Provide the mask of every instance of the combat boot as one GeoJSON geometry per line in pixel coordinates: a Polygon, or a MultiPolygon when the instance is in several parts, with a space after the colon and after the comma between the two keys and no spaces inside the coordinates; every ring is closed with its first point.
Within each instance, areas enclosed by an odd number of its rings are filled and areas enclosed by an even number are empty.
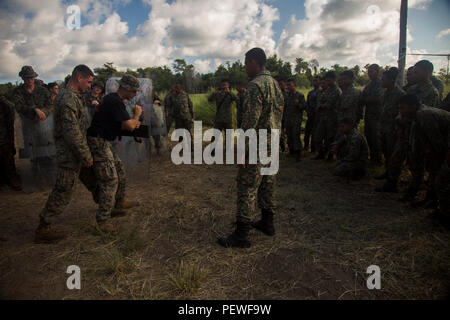
{"type": "Polygon", "coordinates": [[[114,209],[127,209],[135,207],[140,205],[141,204],[137,201],[129,201],[122,198],[123,199],[119,199],[116,201],[114,209]]]}
{"type": "Polygon", "coordinates": [[[106,219],[108,220],[102,220],[98,221],[97,219],[97,227],[101,232],[108,233],[116,232],[117,230],[116,226],[109,220],[111,219],[106,219]]]}
{"type": "Polygon", "coordinates": [[[417,192],[414,190],[409,189],[399,200],[402,202],[411,202],[415,200],[415,195],[416,197],[417,192]]]}
{"type": "Polygon", "coordinates": [[[325,159],[325,154],[323,152],[319,152],[319,154],[314,158],[312,159],[315,160],[321,160],[325,159]]]}
{"type": "Polygon", "coordinates": [[[265,234],[269,236],[273,236],[275,233],[275,229],[273,223],[273,212],[263,209],[262,208],[261,214],[262,212],[261,220],[252,222],[252,227],[259,230],[265,234]]]}
{"type": "Polygon", "coordinates": [[[396,184],[388,181],[381,187],[379,187],[375,188],[375,191],[378,192],[384,192],[393,193],[397,193],[398,191],[396,184]]]}
{"type": "Polygon", "coordinates": [[[59,232],[51,228],[50,225],[41,220],[39,225],[35,232],[35,236],[34,241],[36,243],[55,243],[64,238],[65,238],[65,234],[61,232],[59,232]]]}
{"type": "Polygon", "coordinates": [[[220,245],[227,248],[231,247],[232,248],[249,248],[251,245],[248,235],[251,227],[250,224],[245,223],[237,221],[236,225],[236,229],[230,236],[218,238],[217,241],[220,245]]]}

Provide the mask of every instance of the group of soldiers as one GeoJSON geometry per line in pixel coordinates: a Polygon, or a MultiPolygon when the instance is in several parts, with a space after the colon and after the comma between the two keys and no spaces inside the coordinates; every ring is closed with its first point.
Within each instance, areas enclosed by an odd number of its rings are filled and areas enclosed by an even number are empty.
{"type": "MultiPolygon", "coordinates": [[[[407,168],[411,171],[411,182],[402,201],[411,201],[413,205],[436,209],[435,216],[445,223],[449,216],[450,115],[449,96],[442,100],[443,84],[433,77],[433,64],[423,59],[407,70],[407,85],[401,88],[396,85],[399,69],[393,68],[383,71],[375,63],[368,68],[369,82],[362,91],[354,87],[354,73],[348,69],[337,76],[333,70],[313,79],[313,88],[306,97],[296,89],[295,79],[273,78],[265,68],[266,56],[262,49],[254,48],[246,53],[245,65],[250,81],[247,85],[236,83],[237,94],[232,93],[229,80],[224,80],[207,99],[216,105],[214,128],[221,130],[232,129],[232,104],[236,104],[237,127],[243,129],[281,129],[280,147],[282,152],[287,152],[300,162],[304,151],[316,153],[315,160],[333,161],[335,154],[338,160],[333,174],[359,180],[366,174],[368,165],[381,166],[384,156],[385,172],[374,178],[387,180],[376,192],[397,192],[397,185],[402,169],[407,168]],[[424,182],[424,176],[428,176],[426,200],[419,201],[415,199],[424,182]],[[303,117],[305,111],[307,116],[303,143],[301,139],[303,117]],[[359,132],[359,125],[364,117],[364,136],[359,132]]],[[[25,82],[14,90],[13,97],[9,100],[2,96],[0,118],[2,122],[0,137],[2,180],[16,190],[21,190],[21,182],[14,165],[14,112],[35,123],[46,121],[49,115],[54,114],[54,134],[56,153],[49,159],[37,159],[53,163],[57,167],[56,181],[45,207],[40,214],[40,222],[34,239],[38,242],[52,242],[61,239],[64,235],[51,228],[53,218],[62,213],[69,202],[78,179],[87,187],[99,207],[96,216],[99,228],[107,230],[113,228],[109,218],[126,214],[124,210],[139,205],[136,201],[125,201],[125,170],[111,143],[122,135],[123,130],[133,131],[141,125],[142,108],[136,105],[130,117],[123,103],[131,100],[140,89],[138,79],[125,74],[119,82],[118,92],[103,96],[104,83],[93,81],[93,73],[86,65],[78,65],[66,80],[63,89],[56,83],[44,85],[36,80],[37,75],[31,66],[24,66],[19,75],[25,82]]],[[[245,163],[238,170],[236,229],[230,236],[218,239],[219,244],[226,247],[250,247],[249,230],[255,228],[270,236],[275,234],[273,219],[276,210],[273,198],[276,175],[260,175],[261,164],[245,163]],[[251,222],[251,216],[257,201],[261,211],[261,220],[251,222]]],[[[153,104],[164,104],[167,133],[173,128],[191,130],[194,117],[193,103],[180,83],[176,83],[162,100],[153,93],[153,104]]],[[[156,149],[161,146],[161,137],[155,137],[156,149]]]]}

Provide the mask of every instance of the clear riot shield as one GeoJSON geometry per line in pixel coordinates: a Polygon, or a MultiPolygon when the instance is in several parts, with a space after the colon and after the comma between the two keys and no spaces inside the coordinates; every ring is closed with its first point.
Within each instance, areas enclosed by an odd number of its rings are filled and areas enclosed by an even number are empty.
{"type": "MultiPolygon", "coordinates": [[[[120,139],[112,142],[113,147],[117,154],[124,164],[127,175],[127,179],[138,180],[149,176],[151,149],[151,142],[147,139],[140,139],[141,142],[136,141],[136,138],[125,136],[120,139]]],[[[136,104],[142,106],[143,110],[143,124],[148,125],[151,129],[152,99],[152,83],[150,79],[144,78],[138,78],[142,91],[138,91],[136,96],[132,100],[125,103],[127,110],[131,118],[133,115],[133,109],[136,104]]],[[[105,88],[105,94],[109,94],[118,90],[119,86],[118,82],[121,78],[114,77],[107,80],[105,88]]]]}
{"type": "Polygon", "coordinates": [[[30,159],[30,163],[26,164],[20,171],[23,182],[23,187],[26,192],[30,192],[38,190],[44,190],[53,187],[56,180],[56,152],[54,136],[54,117],[52,113],[45,121],[35,122],[20,115],[20,125],[22,129],[23,147],[19,152],[19,158],[24,159],[30,159]]]}

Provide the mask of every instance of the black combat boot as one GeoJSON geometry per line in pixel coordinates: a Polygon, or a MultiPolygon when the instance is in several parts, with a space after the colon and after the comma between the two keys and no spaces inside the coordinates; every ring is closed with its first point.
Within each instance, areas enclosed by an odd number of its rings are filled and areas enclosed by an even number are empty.
{"type": "Polygon", "coordinates": [[[397,193],[398,191],[396,183],[394,183],[388,180],[388,181],[384,182],[386,183],[381,187],[379,187],[375,188],[375,191],[378,192],[384,192],[393,193],[397,193]]]}
{"type": "Polygon", "coordinates": [[[50,224],[47,223],[41,219],[38,228],[36,229],[34,241],[36,243],[55,243],[64,238],[65,238],[65,234],[61,232],[55,230],[50,227],[50,224]]]}
{"type": "Polygon", "coordinates": [[[273,223],[273,212],[263,209],[262,208],[261,213],[262,213],[261,220],[252,222],[252,227],[261,231],[265,234],[269,236],[274,236],[275,232],[275,229],[273,223]]]}
{"type": "Polygon", "coordinates": [[[217,241],[220,245],[227,248],[231,247],[232,248],[249,248],[251,245],[248,234],[252,226],[249,224],[238,221],[236,224],[236,229],[230,236],[218,238],[217,241]]]}
{"type": "Polygon", "coordinates": [[[417,194],[417,190],[412,189],[408,189],[408,190],[399,200],[402,202],[412,202],[414,201],[417,194]]]}
{"type": "Polygon", "coordinates": [[[323,152],[319,152],[319,154],[314,158],[312,159],[315,160],[321,160],[325,159],[325,154],[323,152]]]}

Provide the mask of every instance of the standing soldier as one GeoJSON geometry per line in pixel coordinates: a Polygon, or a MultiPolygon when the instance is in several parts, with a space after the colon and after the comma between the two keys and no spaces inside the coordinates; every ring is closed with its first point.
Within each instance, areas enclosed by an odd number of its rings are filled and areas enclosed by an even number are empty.
{"type": "Polygon", "coordinates": [[[397,86],[396,81],[399,70],[394,67],[383,73],[382,80],[382,86],[385,90],[383,100],[382,112],[380,118],[380,144],[385,160],[385,172],[381,176],[377,176],[376,179],[384,179],[388,178],[388,174],[389,162],[394,150],[397,135],[396,132],[396,118],[398,114],[398,100],[404,95],[404,91],[397,86]]]}
{"type": "MultiPolygon", "coordinates": [[[[207,98],[209,102],[215,101],[216,105],[216,112],[214,124],[214,128],[218,130],[226,132],[227,129],[232,129],[232,102],[237,101],[237,97],[230,91],[229,84],[228,80],[221,80],[221,88],[215,88],[214,92],[207,98]]],[[[214,136],[212,140],[214,142],[214,136]]]]}
{"type": "Polygon", "coordinates": [[[308,152],[311,145],[311,152],[314,153],[315,151],[315,147],[313,141],[313,136],[315,121],[316,110],[317,104],[317,99],[320,92],[320,77],[314,77],[313,82],[313,90],[310,91],[307,96],[306,106],[307,120],[305,125],[304,142],[304,150],[308,152]]]}
{"type": "MultiPolygon", "coordinates": [[[[191,132],[192,123],[194,119],[194,114],[193,105],[191,100],[189,96],[183,89],[181,83],[177,83],[175,87],[175,91],[171,98],[172,113],[175,124],[175,129],[185,129],[191,132]]],[[[180,143],[183,139],[181,136],[179,140],[180,143]]],[[[193,151],[193,143],[191,143],[191,147],[193,151]]]]}
{"type": "Polygon", "coordinates": [[[100,228],[104,230],[110,230],[115,228],[107,221],[112,217],[125,214],[122,210],[137,206],[138,202],[125,200],[125,172],[123,164],[110,143],[121,135],[121,130],[133,131],[141,125],[139,119],[142,113],[142,108],[137,105],[133,111],[135,116],[131,119],[123,102],[125,100],[129,101],[134,98],[139,87],[139,82],[134,76],[125,74],[119,82],[119,90],[115,93],[111,93],[105,96],[99,109],[95,114],[90,127],[87,132],[87,141],[93,157],[93,169],[98,185],[98,209],[96,215],[96,219],[100,228]]]}
{"type": "Polygon", "coordinates": [[[287,136],[287,140],[290,154],[296,157],[297,161],[301,160],[302,145],[301,138],[301,127],[303,115],[303,111],[305,110],[305,102],[304,95],[296,90],[296,86],[295,81],[291,79],[288,82],[288,92],[285,99],[285,109],[283,113],[284,121],[284,126],[286,130],[287,136]]]}
{"type": "Polygon", "coordinates": [[[379,76],[380,68],[377,64],[371,64],[368,69],[368,74],[370,81],[365,87],[362,92],[360,102],[361,114],[365,107],[364,116],[364,133],[367,140],[370,152],[370,160],[372,164],[379,165],[381,164],[381,155],[378,137],[379,127],[379,122],[382,106],[383,90],[379,76]]]}
{"type": "Polygon", "coordinates": [[[433,72],[433,65],[430,61],[426,60],[421,60],[414,65],[413,78],[415,85],[411,86],[405,93],[416,95],[420,102],[425,105],[431,107],[438,107],[440,102],[439,101],[439,94],[437,89],[433,85],[431,81],[431,77],[433,72]]]}
{"type": "Polygon", "coordinates": [[[56,82],[52,82],[52,83],[47,84],[47,88],[49,91],[51,95],[51,97],[52,103],[53,103],[55,99],[59,92],[59,87],[57,83],[56,82]]]}
{"type": "MultiPolygon", "coordinates": [[[[261,175],[260,171],[262,164],[249,164],[246,158],[246,165],[240,165],[237,178],[237,212],[236,217],[237,223],[236,230],[228,237],[218,239],[218,243],[225,247],[233,247],[248,248],[251,244],[248,235],[251,228],[251,214],[257,198],[262,212],[262,219],[252,226],[270,236],[274,236],[275,230],[273,224],[273,218],[275,206],[273,201],[276,175],[261,175]]],[[[259,48],[254,48],[246,53],[245,61],[246,71],[251,81],[247,87],[242,125],[243,130],[256,129],[266,129],[268,133],[268,150],[270,150],[271,140],[270,134],[272,129],[280,130],[284,103],[282,93],[277,83],[265,69],[266,61],[265,52],[259,48]]]]}
{"type": "Polygon", "coordinates": [[[341,120],[345,118],[353,120],[353,124],[354,128],[358,129],[358,124],[362,117],[359,107],[359,101],[361,93],[359,89],[355,88],[353,84],[354,76],[353,71],[347,70],[341,73],[339,77],[339,85],[342,91],[342,94],[337,108],[338,112],[338,119],[341,120]]]}
{"type": "Polygon", "coordinates": [[[319,121],[316,129],[316,133],[315,137],[316,141],[316,149],[319,153],[315,160],[324,159],[327,152],[329,161],[333,159],[333,155],[331,152],[331,144],[335,139],[337,132],[337,106],[338,106],[341,93],[340,89],[336,86],[336,75],[334,71],[328,71],[325,76],[326,90],[323,91],[318,100],[319,121]]]}
{"type": "Polygon", "coordinates": [[[85,104],[87,115],[88,123],[88,127],[89,127],[99,104],[101,103],[103,90],[104,90],[104,86],[102,81],[94,81],[92,85],[92,89],[87,91],[83,96],[85,104]]]}
{"type": "Polygon", "coordinates": [[[244,110],[243,111],[244,103],[245,92],[246,90],[244,84],[241,82],[237,82],[236,85],[236,90],[238,91],[236,103],[236,111],[237,129],[241,128],[242,122],[242,118],[244,110]]]}
{"type": "Polygon", "coordinates": [[[0,171],[0,184],[6,182],[11,188],[17,191],[22,190],[21,181],[16,169],[14,156],[16,152],[15,148],[14,131],[14,121],[15,117],[14,110],[14,105],[10,102],[2,95],[0,97],[0,171]]]}
{"type": "MultiPolygon", "coordinates": [[[[426,168],[429,173],[429,184],[427,192],[427,197],[428,203],[425,207],[436,207],[438,198],[439,191],[448,187],[448,181],[437,183],[437,178],[441,169],[449,169],[442,166],[447,165],[447,160],[450,159],[450,113],[440,109],[428,107],[422,104],[416,96],[408,94],[399,99],[399,112],[403,118],[411,119],[412,122],[410,132],[410,149],[413,154],[413,158],[417,160],[420,156],[425,158],[421,161],[426,163],[426,168]]],[[[440,198],[444,203],[449,200],[440,198]]],[[[448,218],[448,206],[445,213],[448,218]]]]}
{"type": "Polygon", "coordinates": [[[80,65],[75,67],[66,88],[55,100],[55,139],[57,154],[56,159],[58,164],[56,183],[48,199],[44,209],[40,214],[40,222],[35,235],[35,242],[53,242],[63,238],[64,234],[52,229],[50,226],[54,218],[58,215],[62,213],[69,203],[82,167],[92,167],[93,161],[86,139],[86,117],[83,100],[81,94],[87,90],[90,86],[94,75],[91,69],[84,65],[80,65]]]}

